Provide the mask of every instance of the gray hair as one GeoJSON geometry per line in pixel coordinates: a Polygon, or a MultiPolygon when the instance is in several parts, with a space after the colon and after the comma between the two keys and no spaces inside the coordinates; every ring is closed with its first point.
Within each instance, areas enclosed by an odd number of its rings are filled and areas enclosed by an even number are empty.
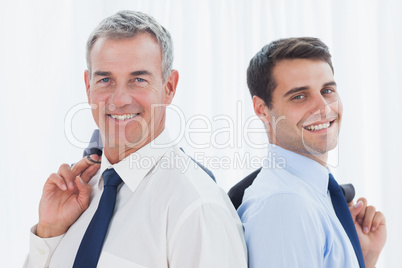
{"type": "Polygon", "coordinates": [[[93,31],[90,35],[87,42],[86,55],[87,67],[90,73],[90,53],[93,46],[98,39],[104,37],[112,39],[127,39],[132,38],[139,33],[148,33],[154,36],[157,40],[161,48],[162,60],[162,76],[164,82],[166,82],[172,70],[173,58],[173,44],[171,38],[170,33],[152,17],[144,13],[136,11],[123,10],[103,20],[93,31]]]}

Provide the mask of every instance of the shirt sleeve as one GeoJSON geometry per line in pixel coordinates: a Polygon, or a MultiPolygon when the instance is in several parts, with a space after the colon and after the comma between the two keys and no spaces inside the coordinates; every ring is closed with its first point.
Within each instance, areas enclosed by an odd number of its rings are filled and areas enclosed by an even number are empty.
{"type": "Polygon", "coordinates": [[[325,237],[317,210],[312,204],[296,194],[279,194],[262,201],[253,202],[247,210],[242,216],[242,220],[245,230],[245,237],[249,254],[249,267],[254,268],[264,267],[307,268],[324,267],[324,257],[325,237]]]}
{"type": "Polygon", "coordinates": [[[60,242],[64,236],[64,235],[59,236],[50,238],[41,238],[36,235],[36,231],[37,225],[36,225],[31,228],[30,237],[30,249],[29,254],[24,264],[24,268],[42,268],[49,267],[49,263],[54,252],[60,242]]]}
{"type": "Polygon", "coordinates": [[[206,267],[211,268],[215,267],[220,268],[247,268],[247,253],[241,223],[237,215],[233,209],[233,213],[227,208],[217,203],[199,201],[188,208],[181,218],[176,227],[171,239],[169,249],[169,257],[170,267],[206,267]]]}

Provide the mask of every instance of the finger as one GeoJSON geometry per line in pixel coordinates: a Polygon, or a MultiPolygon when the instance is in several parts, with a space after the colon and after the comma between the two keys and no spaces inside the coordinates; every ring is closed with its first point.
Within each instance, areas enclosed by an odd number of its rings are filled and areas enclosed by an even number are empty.
{"type": "Polygon", "coordinates": [[[89,166],[80,176],[82,180],[86,183],[88,183],[95,174],[96,174],[100,167],[100,164],[96,164],[89,166]]]}
{"type": "Polygon", "coordinates": [[[73,190],[75,189],[74,182],[75,177],[69,165],[67,164],[62,164],[59,169],[57,174],[64,179],[68,189],[73,190]]]}
{"type": "Polygon", "coordinates": [[[359,224],[363,224],[363,223],[365,216],[365,212],[367,205],[367,200],[364,198],[359,198],[358,201],[359,202],[360,200],[363,204],[362,209],[361,209],[359,214],[357,215],[356,219],[359,224]]]}
{"type": "MultiPolygon", "coordinates": [[[[100,165],[90,161],[87,157],[85,157],[78,162],[72,167],[72,171],[76,177],[77,176],[78,176],[85,170],[89,167],[93,165],[100,165]]],[[[93,154],[89,157],[94,161],[100,161],[101,157],[96,154],[93,154]]]]}
{"type": "Polygon", "coordinates": [[[385,224],[385,216],[381,213],[383,212],[377,211],[374,216],[372,224],[371,231],[375,231],[381,224],[385,224]]]}
{"type": "Polygon", "coordinates": [[[355,221],[357,216],[361,211],[363,207],[363,202],[359,201],[356,204],[349,206],[350,212],[353,220],[355,221]]]}
{"type": "Polygon", "coordinates": [[[45,185],[45,187],[49,185],[49,184],[53,184],[57,185],[57,187],[64,191],[67,190],[67,186],[63,178],[58,175],[59,174],[53,173],[49,176],[49,177],[45,185]]]}
{"type": "Polygon", "coordinates": [[[372,222],[376,212],[376,210],[374,206],[368,206],[366,209],[363,225],[363,231],[365,234],[369,233],[370,230],[372,225],[372,222]]]}
{"type": "Polygon", "coordinates": [[[76,181],[77,188],[79,192],[78,191],[78,195],[77,199],[78,201],[81,205],[82,210],[84,210],[88,208],[89,204],[89,198],[91,191],[91,186],[84,182],[81,178],[82,177],[77,176],[75,181],[76,181]]]}

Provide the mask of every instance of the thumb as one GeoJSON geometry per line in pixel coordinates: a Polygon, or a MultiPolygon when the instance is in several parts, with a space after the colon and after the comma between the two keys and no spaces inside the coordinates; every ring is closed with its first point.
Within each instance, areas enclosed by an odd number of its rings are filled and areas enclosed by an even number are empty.
{"type": "Polygon", "coordinates": [[[83,181],[80,176],[77,176],[75,181],[79,192],[78,193],[77,201],[80,203],[83,210],[87,209],[89,204],[89,198],[91,191],[91,186],[83,181]]]}
{"type": "Polygon", "coordinates": [[[351,206],[349,206],[350,212],[353,219],[355,221],[358,214],[359,214],[363,207],[363,203],[362,201],[358,201],[357,203],[351,206]]]}

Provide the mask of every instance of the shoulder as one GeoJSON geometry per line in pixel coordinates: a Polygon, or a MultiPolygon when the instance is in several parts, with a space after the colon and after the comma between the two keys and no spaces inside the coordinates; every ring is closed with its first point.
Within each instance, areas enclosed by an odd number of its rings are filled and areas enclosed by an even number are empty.
{"type": "Polygon", "coordinates": [[[150,175],[146,184],[151,194],[159,193],[157,202],[161,205],[168,214],[168,220],[174,225],[191,217],[197,217],[196,214],[201,214],[212,210],[216,214],[218,218],[222,218],[224,214],[231,218],[238,217],[226,193],[215,183],[211,177],[188,156],[176,146],[171,146],[159,161],[150,175]]]}
{"type": "Polygon", "coordinates": [[[243,199],[243,203],[238,210],[240,216],[243,224],[251,220],[266,221],[292,221],[285,224],[300,224],[300,222],[313,221],[317,225],[321,221],[322,215],[322,211],[320,207],[320,203],[316,199],[316,194],[312,192],[312,189],[308,187],[296,177],[287,172],[271,170],[264,170],[259,175],[251,186],[247,189],[243,199]]]}
{"type": "Polygon", "coordinates": [[[182,200],[185,197],[189,197],[196,199],[223,202],[222,197],[227,195],[204,170],[192,159],[176,146],[172,146],[159,161],[155,173],[159,177],[157,182],[163,184],[167,187],[165,191],[170,191],[170,195],[179,194],[182,200]]]}
{"type": "Polygon", "coordinates": [[[320,211],[313,202],[304,196],[297,193],[278,193],[267,196],[256,196],[243,201],[242,205],[238,208],[239,215],[243,223],[246,224],[251,221],[263,223],[275,223],[284,222],[284,224],[292,224],[296,225],[306,221],[320,221],[320,211]]]}
{"type": "Polygon", "coordinates": [[[305,189],[299,189],[292,187],[287,183],[278,182],[274,177],[273,182],[273,187],[262,185],[258,189],[259,182],[251,188],[239,209],[238,212],[244,227],[245,237],[249,251],[249,256],[250,264],[277,267],[297,267],[298,265],[304,267],[322,267],[322,259],[325,243],[325,234],[322,210],[319,207],[313,198],[308,195],[305,189]],[[284,259],[284,255],[292,257],[284,259]]]}

